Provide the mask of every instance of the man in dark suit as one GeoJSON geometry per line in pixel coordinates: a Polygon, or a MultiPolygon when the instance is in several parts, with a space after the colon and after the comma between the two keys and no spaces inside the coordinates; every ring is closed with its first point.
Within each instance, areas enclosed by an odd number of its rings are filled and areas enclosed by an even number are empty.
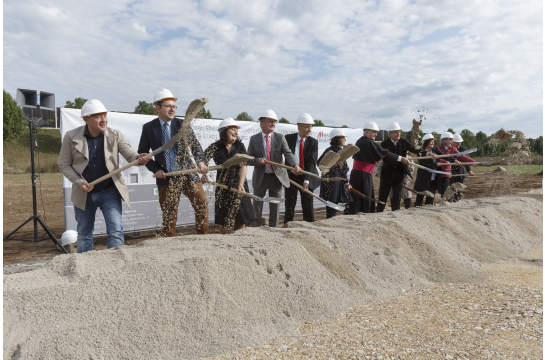
{"type": "MultiPolygon", "coordinates": [[[[399,210],[402,193],[405,174],[409,174],[408,166],[401,162],[393,163],[384,162],[380,175],[379,201],[386,203],[390,190],[392,190],[391,207],[393,211],[399,210]]],[[[381,143],[381,147],[388,150],[391,153],[403,158],[407,158],[407,151],[415,153],[418,149],[406,139],[401,138],[401,129],[398,123],[394,122],[388,126],[389,138],[385,140],[381,143]]],[[[385,204],[377,203],[376,212],[384,212],[385,204]]]]}
{"type": "MultiPolygon", "coordinates": [[[[150,160],[145,166],[155,174],[159,197],[159,201],[163,215],[163,226],[161,234],[170,237],[176,235],[176,225],[181,192],[187,197],[193,206],[195,213],[196,229],[198,234],[208,234],[208,202],[198,175],[194,173],[172,177],[166,177],[165,173],[186,169],[195,168],[186,149],[190,147],[200,173],[203,173],[205,168],[203,151],[201,145],[192,129],[186,138],[191,143],[185,144],[183,136],[174,146],[155,156],[155,160],[150,160]]],[[[181,127],[183,120],[175,118],[176,108],[175,101],[177,100],[168,89],[163,89],[155,94],[153,102],[159,117],[145,124],[144,123],[138,149],[156,150],[176,134],[181,127]]]]}
{"type": "MultiPolygon", "coordinates": [[[[451,166],[451,174],[464,174],[473,173],[470,165],[466,165],[464,166],[451,166]]],[[[460,134],[454,134],[453,139],[452,146],[456,148],[459,152],[463,152],[467,150],[462,144],[463,140],[460,134]]],[[[458,176],[456,177],[450,177],[450,183],[452,184],[456,182],[464,183],[465,176],[458,176]]],[[[449,198],[449,202],[454,202],[458,201],[462,199],[463,195],[462,191],[455,193],[454,197],[450,199],[449,198]]]]}
{"type": "MultiPolygon", "coordinates": [[[[318,142],[316,139],[310,136],[314,122],[312,118],[309,114],[304,113],[299,115],[297,121],[298,133],[290,134],[285,136],[286,140],[291,151],[294,154],[295,160],[302,170],[317,174],[318,142]]],[[[296,203],[297,203],[297,194],[300,193],[303,212],[303,220],[309,222],[314,222],[313,197],[295,186],[285,187],[285,211],[284,224],[293,221],[296,203]]],[[[289,179],[297,183],[307,190],[313,191],[318,185],[319,180],[308,175],[296,175],[290,172],[289,179]]]]}
{"type": "MultiPolygon", "coordinates": [[[[276,113],[272,110],[265,110],[261,115],[259,119],[262,132],[251,136],[247,154],[255,158],[246,163],[250,166],[254,166],[252,181],[253,193],[257,196],[264,197],[268,189],[270,197],[281,197],[282,186],[289,187],[290,185],[286,169],[266,164],[263,159],[278,163],[283,163],[283,157],[285,157],[287,165],[295,168],[296,172],[300,171],[293,155],[289,148],[284,135],[274,132],[275,125],[278,120],[276,113]]],[[[269,204],[270,211],[269,216],[269,227],[277,227],[279,219],[279,211],[278,204],[269,204]]],[[[260,227],[261,223],[263,202],[253,201],[254,217],[253,227],[260,227]]]]}

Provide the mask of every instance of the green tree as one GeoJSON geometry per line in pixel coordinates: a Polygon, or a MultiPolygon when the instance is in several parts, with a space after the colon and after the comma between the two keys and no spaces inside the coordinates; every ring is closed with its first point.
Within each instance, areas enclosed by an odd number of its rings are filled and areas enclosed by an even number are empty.
{"type": "Polygon", "coordinates": [[[254,119],[246,112],[241,112],[241,113],[237,115],[236,120],[243,121],[254,121],[254,119]]]}
{"type": "Polygon", "coordinates": [[[314,126],[318,126],[325,127],[325,125],[321,120],[317,119],[315,119],[314,122],[314,126]]]}
{"type": "Polygon", "coordinates": [[[17,106],[17,102],[12,97],[9,93],[4,90],[3,93],[3,141],[16,137],[24,131],[26,124],[22,116],[21,109],[17,106]]]}
{"type": "Polygon", "coordinates": [[[155,106],[151,103],[147,103],[146,101],[139,101],[133,112],[133,113],[138,114],[152,115],[156,115],[157,114],[155,106]]]}
{"type": "Polygon", "coordinates": [[[196,118],[205,119],[211,119],[212,117],[212,116],[209,110],[207,110],[203,107],[196,116],[196,118]]]}
{"type": "Polygon", "coordinates": [[[479,157],[494,155],[497,155],[494,153],[492,153],[494,149],[492,147],[488,140],[490,140],[484,132],[480,131],[476,134],[476,143],[478,150],[476,153],[476,156],[479,157]]]}
{"type": "Polygon", "coordinates": [[[342,125],[341,128],[350,128],[346,125],[342,125]]]}
{"type": "Polygon", "coordinates": [[[440,142],[441,134],[434,131],[430,133],[434,136],[435,140],[435,146],[439,146],[440,144],[440,142]]]}
{"type": "Polygon", "coordinates": [[[279,123],[283,123],[290,124],[290,123],[286,118],[282,117],[281,119],[280,117],[279,123]]]}
{"type": "Polygon", "coordinates": [[[543,155],[543,136],[541,136],[536,139],[536,141],[534,147],[535,152],[540,155],[543,155]]]}
{"type": "Polygon", "coordinates": [[[70,108],[81,109],[84,104],[87,100],[87,99],[80,97],[77,98],[76,97],[74,102],[72,102],[69,100],[66,101],[65,108],[70,108]]]}
{"type": "Polygon", "coordinates": [[[461,138],[462,136],[463,141],[462,145],[468,150],[473,148],[477,146],[477,144],[476,137],[474,133],[467,129],[465,129],[460,132],[461,138]]]}
{"type": "Polygon", "coordinates": [[[451,128],[450,128],[446,131],[453,133],[451,134],[455,134],[455,131],[451,128]]]}

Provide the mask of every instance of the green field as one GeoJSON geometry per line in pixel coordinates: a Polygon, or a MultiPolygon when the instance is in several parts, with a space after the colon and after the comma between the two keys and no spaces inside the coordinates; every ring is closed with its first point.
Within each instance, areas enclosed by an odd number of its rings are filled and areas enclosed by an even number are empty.
{"type": "Polygon", "coordinates": [[[495,170],[499,166],[501,166],[506,169],[506,173],[511,175],[520,174],[532,175],[537,174],[543,171],[543,165],[493,165],[489,167],[480,166],[476,167],[472,167],[473,171],[477,173],[478,172],[489,172],[495,170]]]}
{"type": "MultiPolygon", "coordinates": [[[[38,159],[40,164],[40,172],[58,172],[58,166],[56,165],[61,146],[61,137],[59,129],[52,129],[38,128],[36,136],[39,152],[35,152],[35,165],[38,172],[38,159]]],[[[15,173],[26,172],[30,172],[31,159],[30,156],[30,138],[28,129],[20,137],[7,141],[3,143],[3,161],[4,173],[9,172],[11,168],[15,173]]]]}
{"type": "MultiPolygon", "coordinates": [[[[6,180],[6,178],[13,179],[21,179],[21,181],[26,181],[27,179],[30,183],[31,174],[3,174],[3,176],[6,180]]],[[[39,175],[41,179],[55,179],[62,180],[62,176],[63,177],[61,173],[44,173],[39,175]]]]}

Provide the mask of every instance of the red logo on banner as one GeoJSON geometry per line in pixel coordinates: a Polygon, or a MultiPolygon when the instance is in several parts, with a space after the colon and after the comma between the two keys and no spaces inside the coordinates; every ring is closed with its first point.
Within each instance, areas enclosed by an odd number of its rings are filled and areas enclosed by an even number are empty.
{"type": "Polygon", "coordinates": [[[324,136],[323,130],[321,131],[320,131],[317,138],[320,139],[321,137],[325,137],[324,136]]]}

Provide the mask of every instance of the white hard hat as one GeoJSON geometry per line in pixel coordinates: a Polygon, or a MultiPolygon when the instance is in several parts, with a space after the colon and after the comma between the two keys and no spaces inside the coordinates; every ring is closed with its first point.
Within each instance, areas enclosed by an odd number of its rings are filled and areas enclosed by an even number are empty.
{"type": "Polygon", "coordinates": [[[392,122],[394,123],[389,124],[387,129],[390,133],[390,131],[394,131],[401,130],[401,129],[398,123],[396,122],[392,122]]]}
{"type": "Polygon", "coordinates": [[[364,126],[364,131],[367,130],[372,130],[379,131],[378,125],[374,122],[372,121],[368,121],[364,126]]]}
{"type": "Polygon", "coordinates": [[[227,128],[231,126],[236,126],[238,130],[239,129],[241,128],[233,118],[226,118],[222,120],[219,125],[218,131],[221,131],[222,129],[227,128]]]}
{"type": "Polygon", "coordinates": [[[456,134],[454,134],[453,141],[454,142],[460,143],[464,141],[463,140],[461,136],[462,135],[456,134]]]}
{"type": "Polygon", "coordinates": [[[447,132],[442,133],[441,138],[441,139],[452,138],[453,138],[453,134],[452,133],[447,131],[447,132]]]}
{"type": "Polygon", "coordinates": [[[155,94],[153,100],[153,105],[156,105],[158,102],[168,98],[171,98],[175,100],[173,101],[177,101],[178,99],[174,97],[174,95],[167,89],[162,89],[155,94]]]}
{"type": "Polygon", "coordinates": [[[433,139],[435,137],[432,134],[428,133],[429,134],[425,134],[422,139],[422,143],[423,143],[427,140],[429,139],[433,139]]]}
{"type": "Polygon", "coordinates": [[[95,114],[107,112],[107,110],[105,107],[99,100],[96,99],[92,99],[85,102],[81,109],[81,118],[89,116],[95,114]]]}
{"type": "Polygon", "coordinates": [[[306,113],[303,113],[299,115],[297,119],[297,124],[309,124],[313,125],[314,124],[314,120],[313,119],[310,115],[306,113]]]}
{"type": "Polygon", "coordinates": [[[278,120],[276,113],[272,110],[268,109],[266,110],[265,110],[260,114],[259,119],[264,118],[268,118],[273,119],[278,121],[278,120]]]}
{"type": "Polygon", "coordinates": [[[329,134],[329,138],[332,139],[335,137],[346,137],[346,135],[343,130],[343,129],[338,128],[340,129],[333,129],[329,134]]]}
{"type": "Polygon", "coordinates": [[[78,234],[77,231],[73,230],[68,230],[64,232],[61,237],[61,242],[62,246],[65,246],[72,243],[76,243],[78,234]]]}

